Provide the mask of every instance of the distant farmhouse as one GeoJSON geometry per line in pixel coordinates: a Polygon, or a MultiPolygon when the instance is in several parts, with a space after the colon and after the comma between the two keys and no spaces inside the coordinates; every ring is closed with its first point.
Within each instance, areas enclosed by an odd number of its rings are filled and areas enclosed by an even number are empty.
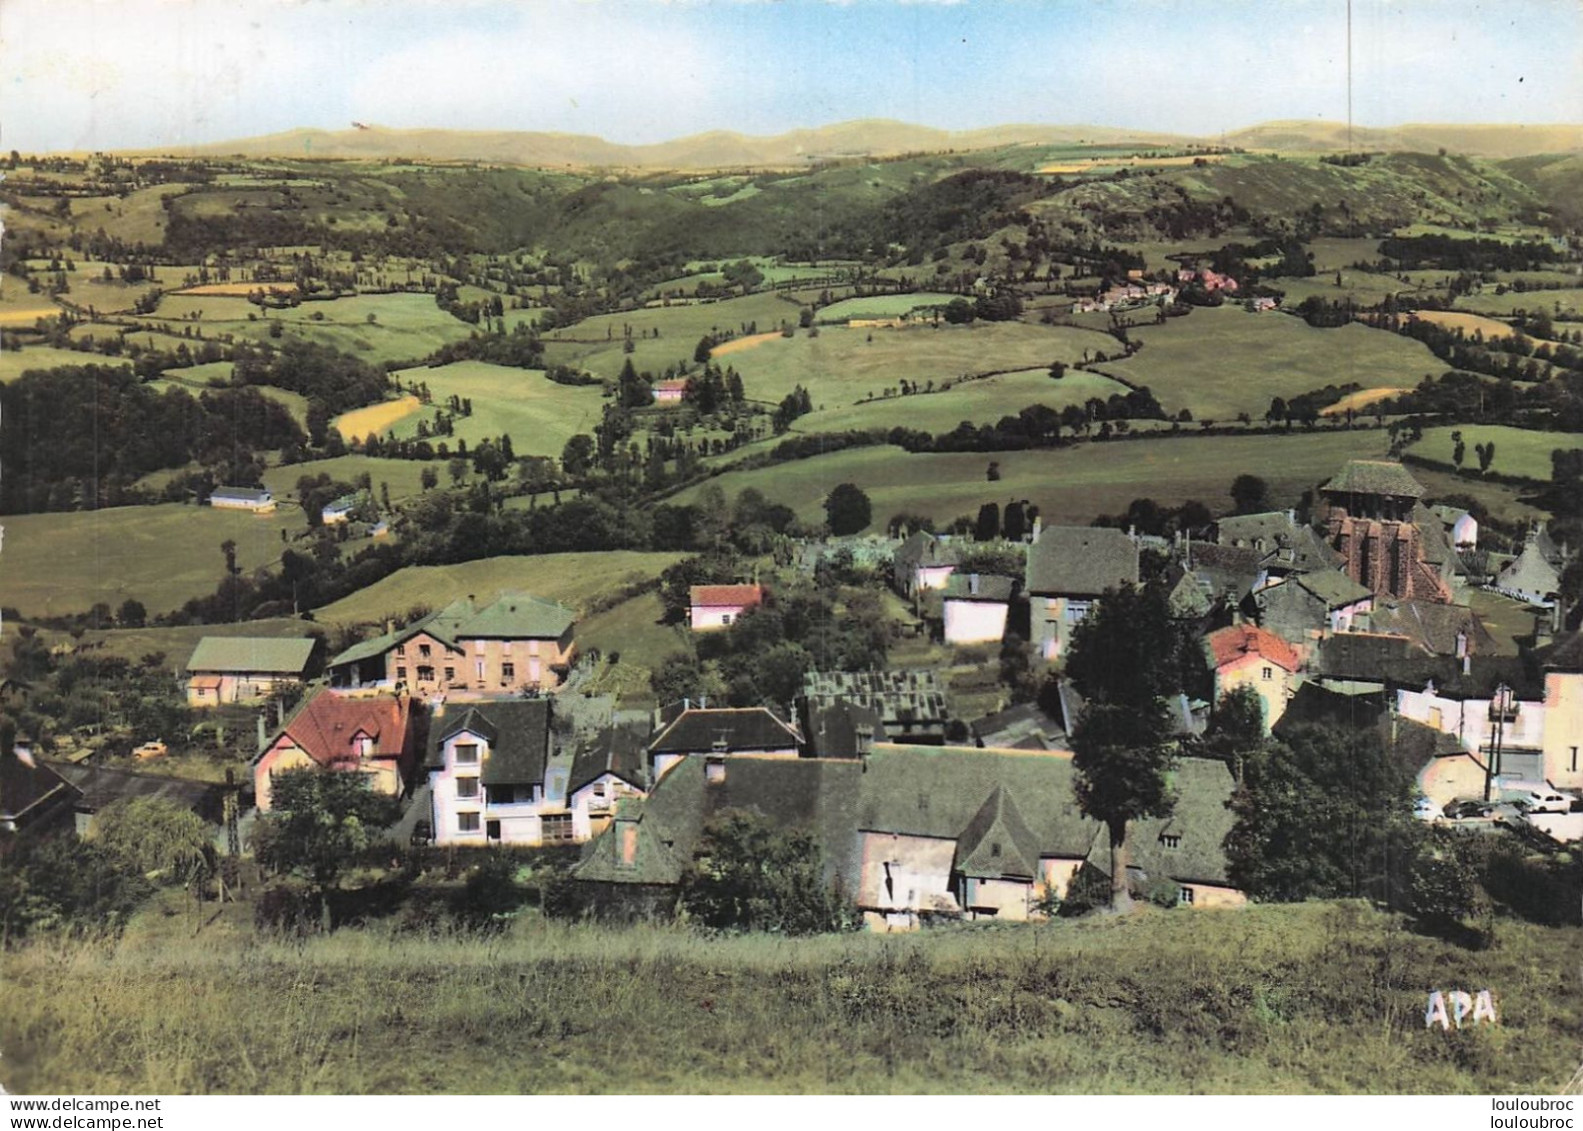
{"type": "Polygon", "coordinates": [[[204,637],[197,646],[187,664],[187,701],[192,707],[213,707],[223,704],[263,700],[284,684],[304,680],[318,639],[309,638],[204,637]]]}
{"type": "Polygon", "coordinates": [[[219,487],[209,494],[209,506],[221,509],[239,509],[262,515],[275,512],[277,505],[270,490],[238,487],[219,487]]]}

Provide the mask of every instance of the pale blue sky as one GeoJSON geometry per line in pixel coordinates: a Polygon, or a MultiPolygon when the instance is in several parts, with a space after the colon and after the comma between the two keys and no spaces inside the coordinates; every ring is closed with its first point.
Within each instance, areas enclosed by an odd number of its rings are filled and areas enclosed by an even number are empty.
{"type": "MultiPolygon", "coordinates": [[[[0,0],[0,147],[27,151],[173,146],[243,137],[303,126],[344,129],[353,119],[396,127],[542,130],[592,134],[623,143],[653,142],[718,128],[761,135],[851,119],[883,117],[954,129],[1018,122],[1104,125],[1208,135],[1276,118],[1345,120],[1346,0],[976,0],[964,4],[929,0],[329,0],[0,0]]],[[[1583,121],[1583,5],[1574,0],[1354,0],[1354,117],[1362,125],[1438,122],[1546,123],[1583,121]]]]}

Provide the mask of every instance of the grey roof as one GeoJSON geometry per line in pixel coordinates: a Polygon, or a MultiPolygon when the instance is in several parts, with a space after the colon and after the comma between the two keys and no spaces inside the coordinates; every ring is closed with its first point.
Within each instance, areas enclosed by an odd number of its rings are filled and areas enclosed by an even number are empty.
{"type": "Polygon", "coordinates": [[[943,591],[943,599],[991,603],[1008,603],[1017,587],[1016,579],[992,574],[964,574],[959,570],[948,579],[943,591]]]}
{"type": "Polygon", "coordinates": [[[1216,539],[1219,544],[1267,550],[1273,548],[1281,537],[1290,537],[1296,534],[1298,528],[1291,513],[1286,510],[1253,514],[1227,516],[1217,520],[1215,524],[1216,539]]]}
{"type": "Polygon", "coordinates": [[[579,737],[575,742],[568,792],[573,793],[607,773],[612,774],[637,787],[644,788],[647,783],[644,755],[650,729],[645,721],[628,719],[612,721],[592,734],[579,737]]]}
{"type": "Polygon", "coordinates": [[[656,735],[648,747],[651,754],[682,753],[707,753],[721,742],[728,752],[773,751],[799,747],[801,739],[794,728],[763,707],[746,708],[689,708],[656,735]]]}
{"type": "Polygon", "coordinates": [[[430,720],[426,765],[430,770],[444,767],[441,744],[454,735],[465,730],[483,737],[490,747],[480,775],[485,785],[529,784],[543,782],[549,751],[551,701],[547,698],[486,700],[453,705],[444,714],[430,720]]]}
{"type": "Polygon", "coordinates": [[[146,798],[152,798],[170,801],[189,809],[211,823],[222,821],[223,798],[227,787],[219,784],[151,774],[144,774],[85,763],[58,763],[50,768],[82,792],[76,808],[95,813],[115,801],[146,798]]]}
{"type": "Polygon", "coordinates": [[[892,557],[893,569],[898,576],[904,576],[922,565],[955,565],[960,559],[961,551],[957,544],[927,532],[920,531],[911,535],[897,546],[892,557]]]}
{"type": "Polygon", "coordinates": [[[420,633],[426,633],[455,649],[463,639],[560,639],[575,622],[577,613],[566,606],[522,593],[506,593],[482,609],[476,609],[470,599],[461,599],[394,632],[382,634],[345,650],[330,661],[330,667],[338,667],[376,657],[420,633]]]}
{"type": "Polygon", "coordinates": [[[844,701],[867,707],[887,723],[903,729],[912,724],[924,724],[948,719],[951,715],[939,674],[935,669],[891,669],[880,671],[846,672],[810,672],[804,679],[803,699],[816,708],[832,702],[844,701]]]}
{"type": "Polygon", "coordinates": [[[982,806],[958,837],[952,871],[971,878],[1019,878],[1031,881],[1039,875],[1039,845],[1010,795],[1002,785],[997,784],[982,806]]]}
{"type": "Polygon", "coordinates": [[[875,742],[887,741],[887,735],[881,715],[872,706],[838,697],[801,700],[799,706],[808,751],[813,757],[832,758],[855,758],[875,742]]]}
{"type": "Polygon", "coordinates": [[[1538,651],[1539,664],[1543,669],[1564,672],[1583,672],[1583,630],[1571,632],[1557,638],[1553,644],[1538,651]]]}
{"type": "Polygon", "coordinates": [[[1296,584],[1325,603],[1328,608],[1338,608],[1372,596],[1372,591],[1338,570],[1330,569],[1296,575],[1283,584],[1296,584]]]}
{"type": "Polygon", "coordinates": [[[29,813],[42,814],[49,807],[70,797],[75,800],[79,792],[76,786],[67,781],[54,767],[15,753],[0,752],[0,819],[22,822],[29,819],[29,813]]]}
{"type": "Polygon", "coordinates": [[[1428,651],[1440,655],[1456,655],[1459,647],[1459,636],[1464,637],[1468,652],[1475,654],[1493,654],[1497,649],[1496,642],[1475,613],[1467,607],[1419,600],[1377,598],[1370,616],[1370,626],[1373,632],[1406,637],[1428,651]]]}
{"type": "Polygon", "coordinates": [[[1496,579],[1496,588],[1506,591],[1533,594],[1543,597],[1559,592],[1560,578],[1556,569],[1545,557],[1536,539],[1531,538],[1517,559],[1501,570],[1496,579]]]}
{"type": "Polygon", "coordinates": [[[1326,492],[1364,494],[1419,498],[1426,493],[1425,488],[1415,480],[1400,462],[1386,460],[1350,460],[1341,471],[1320,489],[1326,492]]]}
{"type": "Polygon", "coordinates": [[[302,675],[317,643],[317,638],[205,637],[200,640],[186,666],[187,672],[252,673],[267,673],[281,675],[302,675]]]}
{"type": "Polygon", "coordinates": [[[1406,637],[1364,633],[1339,633],[1321,642],[1313,665],[1321,678],[1395,686],[1420,688],[1427,682],[1444,675],[1447,670],[1444,658],[1432,655],[1406,637]]]}
{"type": "Polygon", "coordinates": [[[1540,522],[1532,535],[1531,539],[1545,559],[1551,564],[1559,568],[1564,565],[1565,554],[1552,538],[1545,523],[1540,522]]]}
{"type": "Polygon", "coordinates": [[[1026,571],[1026,589],[1031,594],[1097,597],[1106,591],[1139,581],[1139,550],[1125,533],[1112,528],[1052,526],[1044,528],[1038,542],[1029,549],[1026,571]]]}
{"type": "Polygon", "coordinates": [[[209,495],[210,501],[216,497],[226,498],[252,502],[262,502],[269,501],[272,497],[271,492],[266,489],[224,486],[215,488],[209,495]]]}
{"type": "Polygon", "coordinates": [[[1037,703],[1025,702],[983,717],[970,724],[970,731],[982,747],[1037,750],[1069,750],[1067,733],[1061,721],[1045,713],[1037,703]]]}

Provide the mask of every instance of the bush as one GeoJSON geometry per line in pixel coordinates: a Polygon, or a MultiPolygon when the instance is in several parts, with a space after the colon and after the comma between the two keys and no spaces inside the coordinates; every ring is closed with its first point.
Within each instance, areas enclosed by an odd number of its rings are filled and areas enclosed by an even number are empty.
{"type": "Polygon", "coordinates": [[[799,935],[855,929],[862,921],[852,901],[825,879],[821,853],[814,839],[804,831],[778,829],[756,812],[724,809],[709,820],[683,881],[681,901],[686,914],[701,926],[717,930],[754,930],[799,935]]]}

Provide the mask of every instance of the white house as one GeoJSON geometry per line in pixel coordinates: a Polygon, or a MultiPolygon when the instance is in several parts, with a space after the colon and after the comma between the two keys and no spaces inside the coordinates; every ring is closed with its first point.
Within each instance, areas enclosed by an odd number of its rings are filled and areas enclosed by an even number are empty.
{"type": "Polygon", "coordinates": [[[690,626],[693,631],[711,631],[729,627],[747,611],[762,604],[766,595],[764,588],[756,584],[694,585],[690,591],[690,626]]]}
{"type": "Polygon", "coordinates": [[[276,511],[276,504],[270,490],[238,487],[218,487],[209,495],[209,506],[217,508],[246,510],[256,514],[268,514],[276,511]]]}
{"type": "Polygon", "coordinates": [[[437,714],[431,724],[426,766],[431,790],[432,827],[436,845],[484,845],[494,843],[537,845],[574,842],[573,818],[567,804],[568,766],[551,764],[550,699],[481,700],[437,714]]]}
{"type": "Polygon", "coordinates": [[[1010,602],[1017,583],[1011,578],[977,573],[964,574],[958,573],[950,577],[943,590],[942,606],[945,642],[952,644],[998,643],[1004,638],[1010,602]]]}

